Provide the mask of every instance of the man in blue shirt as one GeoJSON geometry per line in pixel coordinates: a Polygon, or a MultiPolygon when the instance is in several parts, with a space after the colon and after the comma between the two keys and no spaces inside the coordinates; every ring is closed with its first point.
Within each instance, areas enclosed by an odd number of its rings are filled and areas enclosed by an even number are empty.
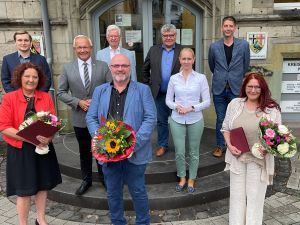
{"type": "Polygon", "coordinates": [[[240,92],[240,88],[242,84],[243,78],[248,69],[250,61],[250,51],[248,42],[234,37],[234,33],[236,29],[236,22],[235,18],[231,16],[223,18],[221,31],[222,31],[224,37],[217,41],[210,46],[208,57],[210,70],[213,74],[212,81],[212,90],[215,109],[217,117],[216,124],[216,136],[217,146],[213,153],[214,157],[220,157],[223,155],[225,148],[225,144],[223,135],[220,130],[221,130],[222,124],[226,114],[227,106],[232,99],[238,96],[240,92]]]}
{"type": "Polygon", "coordinates": [[[23,63],[30,62],[39,66],[44,73],[47,79],[47,82],[45,86],[40,89],[43,91],[48,92],[51,86],[52,81],[50,69],[45,57],[38,54],[34,54],[30,51],[32,44],[32,38],[30,34],[26,31],[19,31],[14,34],[14,39],[17,51],[11,54],[4,56],[3,59],[1,73],[1,77],[2,85],[6,93],[16,90],[16,88],[11,85],[11,78],[14,70],[16,66],[23,63]]]}
{"type": "Polygon", "coordinates": [[[182,46],[176,43],[176,27],[172,24],[164,24],[161,29],[162,40],[162,44],[155,45],[150,48],[143,65],[142,71],[143,75],[143,82],[149,85],[156,103],[157,113],[158,148],[156,151],[156,156],[161,156],[167,151],[168,147],[169,128],[168,127],[168,118],[170,114],[170,110],[166,104],[165,101],[168,84],[171,75],[178,73],[180,69],[179,54],[181,50],[182,46]]]}

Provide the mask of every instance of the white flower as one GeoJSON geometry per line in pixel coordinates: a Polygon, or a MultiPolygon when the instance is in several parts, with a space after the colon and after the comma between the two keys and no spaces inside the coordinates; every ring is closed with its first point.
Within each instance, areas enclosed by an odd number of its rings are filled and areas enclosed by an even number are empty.
{"type": "Polygon", "coordinates": [[[37,117],[43,117],[48,115],[50,113],[48,112],[41,111],[36,113],[37,117]]]}
{"type": "Polygon", "coordinates": [[[284,158],[292,158],[294,155],[295,157],[295,155],[297,152],[297,150],[293,150],[289,152],[284,155],[284,158]]]}
{"type": "Polygon", "coordinates": [[[287,134],[289,133],[289,129],[284,125],[279,125],[278,128],[278,132],[283,135],[286,134],[287,134]]]}
{"type": "Polygon", "coordinates": [[[286,154],[289,150],[289,144],[287,143],[282,143],[284,144],[279,144],[277,147],[277,151],[282,155],[286,154]]]}
{"type": "Polygon", "coordinates": [[[256,143],[252,146],[251,151],[251,152],[253,155],[254,156],[259,159],[263,159],[265,157],[263,156],[262,156],[260,151],[259,150],[260,148],[264,148],[260,145],[262,144],[256,143]]]}

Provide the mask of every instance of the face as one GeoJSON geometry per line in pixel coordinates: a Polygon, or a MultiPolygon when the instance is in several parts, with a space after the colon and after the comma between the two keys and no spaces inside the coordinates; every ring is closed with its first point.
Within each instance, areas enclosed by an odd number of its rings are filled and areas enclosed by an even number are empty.
{"type": "Polygon", "coordinates": [[[87,61],[91,56],[92,52],[92,48],[90,44],[88,39],[84,38],[77,38],[75,42],[75,47],[73,47],[74,50],[77,57],[83,61],[87,61]]]}
{"type": "Polygon", "coordinates": [[[252,79],[247,83],[246,88],[246,93],[248,100],[255,101],[257,101],[259,99],[261,92],[261,88],[257,79],[252,79]]]}
{"type": "Polygon", "coordinates": [[[18,51],[23,52],[29,52],[30,49],[32,44],[31,42],[28,34],[18,34],[17,36],[16,34],[16,39],[15,44],[18,51]]]}
{"type": "Polygon", "coordinates": [[[180,56],[179,59],[181,66],[183,70],[188,70],[192,69],[192,67],[194,63],[194,57],[192,53],[193,52],[191,52],[187,50],[183,51],[182,51],[180,56]]]}
{"type": "Polygon", "coordinates": [[[168,48],[170,48],[175,44],[176,40],[176,32],[172,31],[167,31],[169,32],[164,32],[162,35],[162,41],[164,45],[168,48]]]}
{"type": "Polygon", "coordinates": [[[111,30],[108,35],[107,38],[107,40],[111,48],[115,49],[118,48],[120,40],[120,36],[118,30],[111,30]]]}
{"type": "Polygon", "coordinates": [[[38,72],[34,69],[33,68],[29,68],[25,70],[21,78],[22,88],[24,91],[29,92],[33,92],[37,87],[39,80],[38,72]]]}
{"type": "Polygon", "coordinates": [[[110,67],[112,75],[114,82],[121,84],[126,83],[129,81],[130,77],[130,64],[129,60],[126,56],[119,54],[115,56],[112,59],[110,67]]]}
{"type": "Polygon", "coordinates": [[[233,21],[228,20],[224,21],[224,22],[221,29],[222,32],[224,37],[233,37],[234,33],[236,29],[236,26],[233,21]]]}

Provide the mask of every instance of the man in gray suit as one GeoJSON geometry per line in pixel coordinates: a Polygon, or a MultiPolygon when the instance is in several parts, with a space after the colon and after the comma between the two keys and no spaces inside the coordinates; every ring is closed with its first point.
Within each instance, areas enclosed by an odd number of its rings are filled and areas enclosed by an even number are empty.
{"type": "Polygon", "coordinates": [[[109,45],[108,47],[98,51],[96,57],[97,60],[100,60],[105,62],[109,65],[111,64],[111,60],[115,55],[120,54],[126,55],[129,58],[131,66],[131,80],[136,81],[137,81],[136,68],[136,61],[134,56],[132,52],[124,48],[121,48],[119,45],[121,37],[121,30],[118,26],[113,24],[108,26],[106,32],[106,38],[109,45]]]}
{"type": "Polygon", "coordinates": [[[217,117],[216,124],[216,136],[217,146],[213,153],[214,157],[220,157],[223,155],[225,148],[225,144],[223,135],[220,130],[221,130],[222,124],[226,114],[227,106],[232,99],[238,96],[240,92],[240,88],[242,84],[243,78],[248,69],[250,61],[250,54],[249,45],[247,41],[236,38],[234,38],[234,33],[236,29],[236,22],[235,18],[231,16],[228,16],[224,18],[223,17],[221,30],[223,34],[223,38],[212,44],[209,49],[208,57],[210,70],[213,74],[212,81],[212,90],[215,109],[217,117]]]}
{"type": "MultiPolygon", "coordinates": [[[[104,83],[112,81],[111,73],[108,66],[105,62],[93,60],[91,57],[92,51],[92,42],[87,36],[79,35],[74,38],[73,45],[74,52],[77,56],[77,59],[63,66],[59,81],[58,91],[57,95],[60,100],[72,108],[72,122],[77,140],[79,145],[80,162],[82,177],[82,183],[75,193],[78,195],[85,193],[92,184],[92,165],[91,142],[91,137],[86,125],[85,118],[90,105],[93,92],[96,87],[104,83]]],[[[102,182],[104,185],[102,170],[101,166],[97,163],[99,175],[102,182]]]]}

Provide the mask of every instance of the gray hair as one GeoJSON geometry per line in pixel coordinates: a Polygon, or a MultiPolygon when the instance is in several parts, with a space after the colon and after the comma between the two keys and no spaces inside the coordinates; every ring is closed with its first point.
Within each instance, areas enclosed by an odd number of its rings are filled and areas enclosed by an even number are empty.
{"type": "Polygon", "coordinates": [[[76,41],[76,40],[80,38],[87,39],[89,41],[91,48],[93,46],[92,42],[90,38],[84,35],[76,35],[78,36],[74,37],[73,42],[73,47],[75,47],[76,41]]]}
{"type": "Polygon", "coordinates": [[[172,24],[166,24],[162,26],[161,30],[161,34],[162,34],[166,32],[171,32],[169,31],[173,32],[171,31],[175,32],[176,35],[176,27],[172,24]]]}
{"type": "Polygon", "coordinates": [[[117,30],[119,34],[120,37],[121,35],[121,30],[117,25],[113,24],[111,26],[110,24],[107,28],[106,33],[106,38],[108,36],[110,31],[115,30],[117,30]]]}

